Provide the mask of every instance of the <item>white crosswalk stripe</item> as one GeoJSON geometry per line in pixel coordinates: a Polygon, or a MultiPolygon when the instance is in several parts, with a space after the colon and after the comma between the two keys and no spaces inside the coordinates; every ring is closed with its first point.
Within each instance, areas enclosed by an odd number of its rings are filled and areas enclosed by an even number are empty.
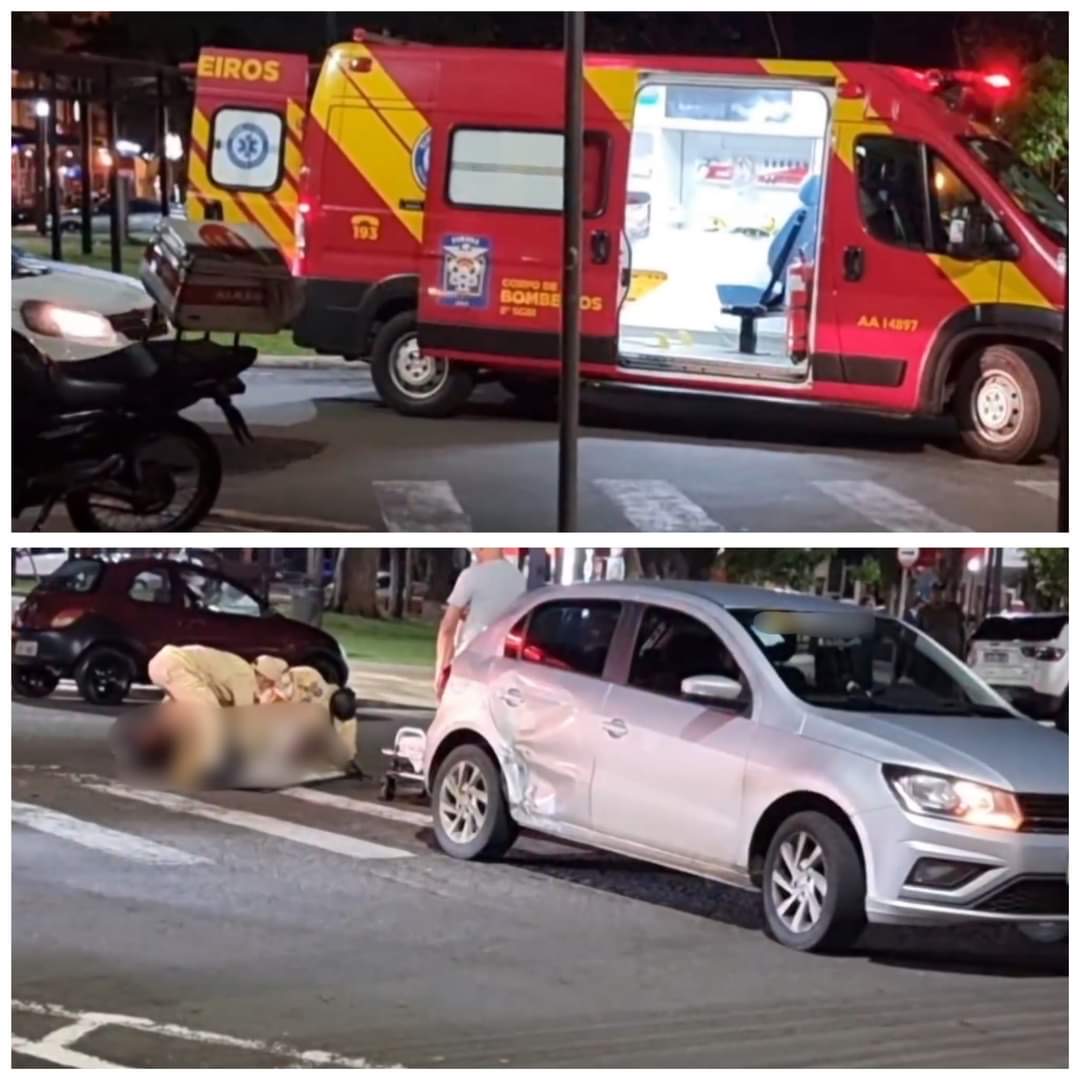
{"type": "Polygon", "coordinates": [[[645,532],[668,532],[723,531],[723,526],[711,518],[705,510],[668,482],[660,480],[596,479],[595,485],[618,505],[622,513],[637,530],[645,532]]]}
{"type": "Polygon", "coordinates": [[[312,788],[302,787],[282,789],[279,793],[314,804],[354,813],[358,813],[382,819],[400,822],[416,826],[424,827],[432,824],[431,814],[418,811],[413,811],[389,805],[364,801],[312,788]]]}
{"type": "Polygon", "coordinates": [[[869,481],[838,481],[814,481],[814,486],[840,503],[888,531],[901,532],[971,532],[969,528],[946,519],[921,503],[886,486],[869,481]]]}
{"type": "Polygon", "coordinates": [[[297,824],[262,814],[233,809],[169,792],[137,788],[100,776],[71,773],[68,778],[87,789],[108,795],[144,803],[167,811],[194,816],[360,860],[412,858],[412,852],[313,827],[297,824]]]}
{"type": "Polygon", "coordinates": [[[471,521],[456,498],[449,483],[441,481],[375,481],[373,485],[384,523],[390,532],[472,532],[471,521]]]}
{"type": "Polygon", "coordinates": [[[12,801],[12,820],[14,824],[45,833],[90,849],[139,863],[160,866],[183,866],[211,863],[209,859],[141,838],[132,834],[100,825],[40,805],[12,801]]]}
{"type": "Polygon", "coordinates": [[[1055,480],[1020,480],[1014,482],[1019,486],[1023,487],[1056,500],[1059,496],[1059,483],[1055,480]]]}

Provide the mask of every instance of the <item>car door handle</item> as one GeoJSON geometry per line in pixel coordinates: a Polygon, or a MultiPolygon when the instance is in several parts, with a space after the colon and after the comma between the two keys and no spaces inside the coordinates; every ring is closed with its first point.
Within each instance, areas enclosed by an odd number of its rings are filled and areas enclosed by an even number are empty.
{"type": "Polygon", "coordinates": [[[603,730],[612,738],[620,738],[628,734],[629,730],[628,727],[624,721],[618,718],[606,720],[602,723],[603,730]]]}
{"type": "Polygon", "coordinates": [[[611,237],[609,231],[602,229],[592,231],[590,238],[590,253],[593,264],[603,265],[609,262],[611,255],[611,237]]]}
{"type": "Polygon", "coordinates": [[[849,246],[844,249],[843,258],[843,274],[846,281],[851,282],[857,282],[863,278],[865,269],[865,253],[863,248],[858,246],[849,246]]]}
{"type": "Polygon", "coordinates": [[[504,704],[510,707],[516,707],[524,704],[524,695],[519,689],[512,688],[505,691],[499,695],[499,699],[504,704]]]}

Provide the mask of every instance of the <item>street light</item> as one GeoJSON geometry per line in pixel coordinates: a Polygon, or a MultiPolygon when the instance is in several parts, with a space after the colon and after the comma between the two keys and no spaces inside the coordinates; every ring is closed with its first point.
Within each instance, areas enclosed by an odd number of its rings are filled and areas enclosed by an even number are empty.
{"type": "Polygon", "coordinates": [[[35,102],[34,110],[37,117],[43,119],[49,116],[50,109],[49,102],[44,99],[40,99],[35,102]]]}

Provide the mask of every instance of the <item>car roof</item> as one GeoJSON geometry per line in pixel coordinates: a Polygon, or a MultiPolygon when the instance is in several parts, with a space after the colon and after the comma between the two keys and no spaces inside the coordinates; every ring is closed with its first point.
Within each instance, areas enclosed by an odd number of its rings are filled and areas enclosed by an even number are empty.
{"type": "Polygon", "coordinates": [[[542,591],[550,594],[550,598],[568,593],[603,596],[645,602],[657,602],[664,596],[690,596],[713,603],[729,610],[760,609],[824,612],[850,611],[853,605],[822,596],[762,587],[701,581],[644,579],[618,582],[598,582],[562,587],[555,586],[542,591]]]}

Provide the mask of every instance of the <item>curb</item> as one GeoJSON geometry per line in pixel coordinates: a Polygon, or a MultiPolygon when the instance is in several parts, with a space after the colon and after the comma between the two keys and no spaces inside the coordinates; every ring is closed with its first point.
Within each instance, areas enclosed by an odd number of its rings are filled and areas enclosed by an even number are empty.
{"type": "Polygon", "coordinates": [[[340,357],[300,354],[296,355],[275,355],[259,354],[254,364],[255,368],[291,369],[304,370],[356,368],[362,366],[357,363],[351,363],[340,357]]]}

